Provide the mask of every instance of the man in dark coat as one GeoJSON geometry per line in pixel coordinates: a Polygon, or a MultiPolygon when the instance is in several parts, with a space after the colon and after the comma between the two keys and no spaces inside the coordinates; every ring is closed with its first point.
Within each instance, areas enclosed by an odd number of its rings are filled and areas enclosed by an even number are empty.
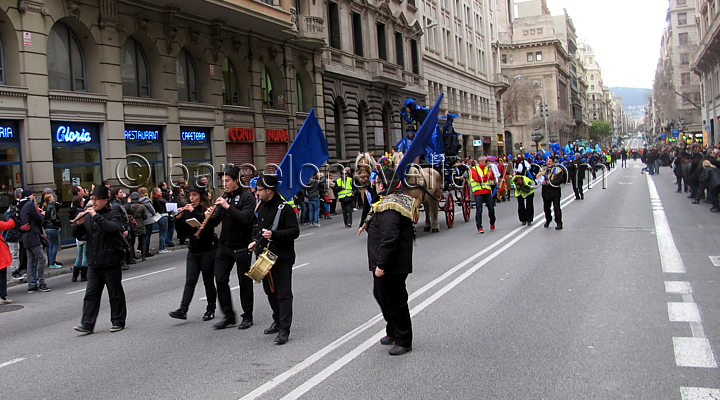
{"type": "Polygon", "coordinates": [[[546,171],[542,179],[542,195],[545,217],[546,221],[543,227],[548,228],[552,220],[551,205],[553,209],[556,225],[556,230],[563,230],[562,213],[560,204],[561,198],[561,185],[566,183],[566,171],[559,166],[555,166],[555,158],[549,157],[546,163],[546,171]]]}
{"type": "Polygon", "coordinates": [[[286,205],[276,190],[278,182],[277,176],[261,175],[257,182],[257,192],[261,205],[258,210],[257,225],[253,240],[247,248],[259,255],[267,246],[272,253],[277,254],[277,259],[271,270],[263,280],[263,286],[273,313],[273,324],[263,332],[267,334],[279,333],[273,341],[279,345],[284,344],[288,341],[292,319],[292,306],[293,298],[291,285],[292,279],[292,267],[295,262],[294,240],[298,238],[300,233],[297,219],[292,207],[286,205]],[[280,213],[276,226],[274,226],[277,213],[280,213]]]}
{"type": "MultiPolygon", "coordinates": [[[[379,204],[375,205],[367,223],[367,246],[369,269],[373,274],[373,288],[374,296],[382,311],[386,324],[386,336],[379,341],[384,345],[394,345],[388,352],[392,355],[402,355],[412,350],[412,327],[408,304],[408,295],[405,282],[412,269],[413,242],[415,237],[413,217],[417,205],[412,197],[398,193],[386,195],[379,204]]],[[[383,170],[379,172],[376,184],[377,191],[382,195],[388,194],[388,188],[397,187],[392,180],[392,171],[383,170]]]]}
{"type": "Polygon", "coordinates": [[[109,332],[118,332],[124,330],[127,315],[125,294],[122,285],[122,274],[121,267],[123,263],[125,250],[122,242],[123,224],[123,212],[118,205],[110,205],[110,190],[102,184],[94,188],[91,197],[94,205],[73,222],[73,236],[77,238],[87,235],[87,243],[88,281],[83,306],[81,325],[74,327],[76,331],[87,334],[93,333],[100,306],[102,291],[107,287],[111,310],[111,320],[112,326],[109,332]]]}
{"type": "Polygon", "coordinates": [[[23,192],[23,199],[20,203],[20,229],[22,233],[21,238],[27,253],[27,270],[28,294],[39,290],[42,292],[48,292],[51,290],[47,286],[44,279],[44,269],[47,261],[40,237],[43,233],[44,211],[39,211],[35,202],[35,194],[30,190],[26,188],[23,192]]]}

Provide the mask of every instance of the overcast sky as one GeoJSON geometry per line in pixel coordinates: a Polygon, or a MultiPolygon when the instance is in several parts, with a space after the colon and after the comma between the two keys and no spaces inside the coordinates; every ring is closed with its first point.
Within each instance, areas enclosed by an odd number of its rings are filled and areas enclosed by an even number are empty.
{"type": "Polygon", "coordinates": [[[584,0],[546,0],[552,15],[562,15],[564,7],[573,21],[578,37],[584,39],[595,51],[597,60],[601,68],[604,84],[609,87],[621,87],[651,88],[660,51],[660,46],[663,30],[667,23],[665,19],[669,4],[668,0],[604,0],[599,2],[584,0]]]}

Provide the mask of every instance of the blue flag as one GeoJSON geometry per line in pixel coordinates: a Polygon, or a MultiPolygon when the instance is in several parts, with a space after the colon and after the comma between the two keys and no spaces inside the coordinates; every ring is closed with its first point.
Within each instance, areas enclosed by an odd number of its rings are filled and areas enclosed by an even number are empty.
{"type": "Polygon", "coordinates": [[[288,151],[280,164],[277,172],[278,178],[278,192],[286,201],[290,201],[295,194],[302,189],[303,185],[307,184],[314,173],[318,172],[320,167],[328,160],[329,156],[327,140],[312,109],[292,143],[288,151]]]}
{"type": "Polygon", "coordinates": [[[410,147],[396,168],[396,175],[400,182],[404,182],[407,171],[409,167],[413,162],[415,158],[425,153],[426,146],[429,144],[437,127],[439,106],[445,93],[442,93],[428,114],[422,125],[417,131],[415,136],[410,145],[410,147]]]}

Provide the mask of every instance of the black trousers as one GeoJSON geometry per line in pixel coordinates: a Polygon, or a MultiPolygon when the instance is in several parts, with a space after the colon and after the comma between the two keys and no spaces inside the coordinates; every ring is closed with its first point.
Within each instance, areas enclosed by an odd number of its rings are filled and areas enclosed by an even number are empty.
{"type": "Polygon", "coordinates": [[[88,278],[86,291],[83,306],[83,313],[81,323],[84,327],[93,331],[99,311],[102,293],[105,287],[107,287],[111,311],[111,321],[113,325],[124,327],[126,322],[127,311],[125,294],[122,285],[122,273],[120,265],[108,268],[98,268],[90,266],[88,270],[88,278]]]}
{"type": "Polygon", "coordinates": [[[345,225],[352,225],[352,217],[354,201],[349,201],[345,200],[347,201],[341,201],[342,210],[343,216],[343,218],[345,225]]]}
{"type": "Polygon", "coordinates": [[[230,274],[235,264],[237,264],[237,272],[240,289],[240,300],[243,311],[242,317],[252,320],[253,308],[253,280],[243,274],[249,271],[251,260],[251,253],[244,247],[234,250],[221,244],[216,251],[215,265],[214,270],[218,301],[225,317],[234,320],[236,316],[232,306],[231,293],[229,282],[230,274]]]}
{"type": "Polygon", "coordinates": [[[551,206],[555,217],[555,221],[557,225],[562,225],[562,213],[560,205],[561,199],[560,191],[556,194],[543,195],[543,203],[545,218],[546,222],[551,222],[552,220],[551,206]]]}
{"type": "Polygon", "coordinates": [[[214,281],[214,273],[216,253],[216,248],[202,253],[188,253],[186,259],[186,280],[181,303],[180,309],[187,312],[195,290],[200,274],[202,275],[207,301],[207,311],[214,312],[216,308],[216,302],[217,292],[214,281]]]}
{"type": "Polygon", "coordinates": [[[0,269],[0,298],[4,300],[7,296],[7,272],[9,268],[10,267],[5,267],[7,268],[0,269]]]}
{"type": "Polygon", "coordinates": [[[575,194],[576,199],[584,199],[584,190],[583,192],[584,179],[580,178],[581,179],[577,179],[577,184],[573,178],[572,183],[573,190],[575,194]]]}
{"type": "Polygon", "coordinates": [[[720,186],[717,186],[713,188],[708,190],[708,197],[712,204],[714,209],[720,209],[720,201],[718,196],[720,193],[720,186]]]}
{"type": "Polygon", "coordinates": [[[524,198],[521,196],[517,196],[518,208],[518,215],[520,222],[525,222],[532,223],[534,216],[534,193],[533,193],[524,198]]]}
{"type": "Polygon", "coordinates": [[[292,286],[292,265],[279,265],[276,263],[263,281],[263,287],[266,294],[273,313],[272,315],[273,321],[277,324],[279,329],[284,329],[289,331],[292,323],[292,305],[293,301],[292,286]],[[274,292],[271,289],[270,282],[272,281],[274,292]]]}
{"type": "Polygon", "coordinates": [[[374,296],[380,307],[384,318],[386,322],[386,332],[387,336],[394,338],[396,344],[405,347],[412,347],[412,327],[408,303],[408,295],[405,282],[408,274],[386,274],[379,278],[373,274],[374,283],[373,288],[374,296]]]}

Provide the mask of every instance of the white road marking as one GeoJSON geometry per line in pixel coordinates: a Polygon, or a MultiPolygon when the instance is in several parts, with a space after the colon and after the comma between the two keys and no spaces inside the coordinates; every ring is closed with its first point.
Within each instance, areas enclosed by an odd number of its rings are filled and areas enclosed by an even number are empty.
{"type": "MultiPolygon", "coordinates": [[[[239,289],[239,286],[235,286],[230,289],[231,291],[231,292],[239,289]]],[[[207,297],[201,297],[200,300],[207,300],[207,297]]]]}
{"type": "Polygon", "coordinates": [[[697,306],[695,303],[677,302],[668,302],[667,305],[668,310],[669,320],[673,322],[701,322],[700,314],[697,306]]]}
{"type": "Polygon", "coordinates": [[[676,361],[677,366],[686,367],[711,368],[718,368],[708,340],[703,338],[673,337],[673,344],[676,361]]]}
{"type": "Polygon", "coordinates": [[[691,387],[680,387],[681,396],[682,400],[720,400],[720,390],[716,389],[703,388],[691,387]]]}
{"type": "Polygon", "coordinates": [[[685,273],[686,271],[681,257],[675,245],[673,237],[665,214],[662,208],[662,204],[658,192],[654,183],[649,174],[647,180],[652,207],[657,241],[659,250],[662,268],[663,272],[668,273],[685,273]]]}
{"type": "MultiPolygon", "coordinates": [[[[175,269],[175,267],[170,267],[172,268],[168,268],[161,270],[152,272],[140,275],[122,279],[122,282],[124,282],[144,277],[164,272],[170,271],[175,269]]],[[[69,294],[73,294],[83,292],[87,289],[81,289],[74,291],[66,293],[69,294]]]]}
{"type": "Polygon", "coordinates": [[[25,358],[16,358],[16,359],[5,362],[0,364],[0,368],[2,368],[25,360],[25,358]]]}
{"type": "Polygon", "coordinates": [[[720,267],[720,256],[708,256],[714,267],[720,267]]]}
{"type": "Polygon", "coordinates": [[[310,232],[312,233],[308,233],[299,235],[299,239],[300,238],[313,235],[316,233],[314,232],[310,232]]]}
{"type": "MultiPolygon", "coordinates": [[[[508,249],[535,229],[540,228],[540,223],[527,228],[517,228],[483,250],[465,260],[411,295],[408,301],[412,300],[442,281],[447,277],[455,275],[456,271],[473,261],[483,254],[491,250],[511,236],[515,238],[475,265],[451,282],[437,291],[427,299],[411,310],[411,315],[415,315],[441,297],[496,257],[508,249]],[[519,235],[515,236],[517,231],[523,231],[519,235]]],[[[377,315],[364,324],[322,349],[284,373],[272,379],[240,399],[247,400],[256,398],[279,385],[295,374],[303,370],[328,353],[372,326],[377,321],[381,320],[381,315],[377,315]],[[340,343],[343,338],[347,339],[340,343]]],[[[361,344],[304,383],[299,386],[281,399],[297,399],[375,344],[385,333],[383,329],[361,344]]],[[[572,199],[561,205],[562,209],[573,201],[574,193],[563,200],[572,199]]],[[[591,186],[601,182],[602,178],[594,180],[591,186]]],[[[544,214],[539,214],[536,219],[544,214]]]]}
{"type": "Polygon", "coordinates": [[[666,293],[673,294],[688,294],[692,293],[692,289],[688,281],[665,281],[665,289],[666,293]]]}
{"type": "Polygon", "coordinates": [[[293,267],[292,269],[294,270],[299,269],[306,266],[310,264],[311,263],[304,263],[293,267]]]}

